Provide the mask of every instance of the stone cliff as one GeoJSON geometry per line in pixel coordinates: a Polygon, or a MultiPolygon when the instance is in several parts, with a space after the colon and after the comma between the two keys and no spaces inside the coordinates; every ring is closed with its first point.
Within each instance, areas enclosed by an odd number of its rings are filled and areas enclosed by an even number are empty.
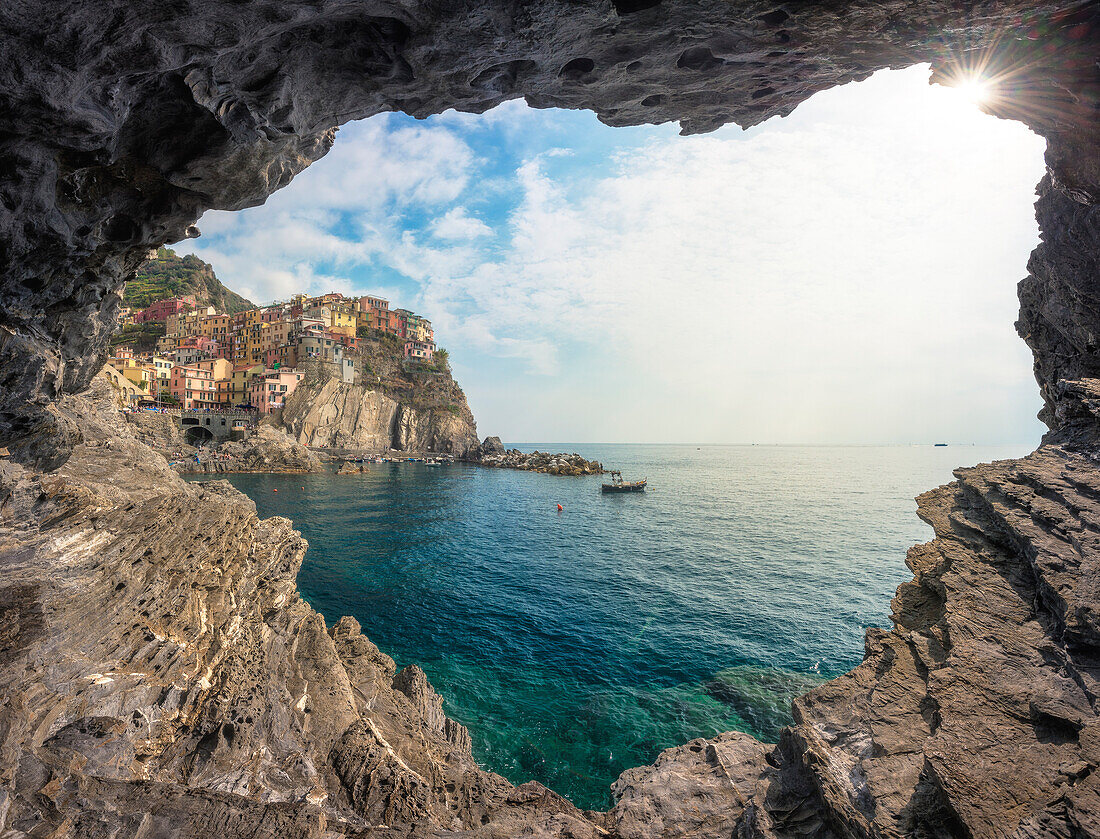
{"type": "Polygon", "coordinates": [[[226,4],[29,0],[0,6],[0,270],[0,443],[13,453],[0,461],[0,830],[13,836],[449,836],[1083,837],[1100,835],[1098,726],[1100,462],[1100,75],[1100,8],[1094,0],[857,0],[828,3],[680,0],[358,4],[264,0],[226,4]],[[461,727],[447,721],[417,671],[398,673],[346,620],[331,629],[297,597],[292,580],[304,546],[285,520],[259,521],[247,501],[224,486],[186,486],[139,442],[113,436],[93,397],[77,397],[101,367],[124,283],[152,247],[198,233],[191,226],[207,208],[237,209],[261,202],[329,149],[339,123],[392,109],[422,116],[452,108],[475,113],[521,95],[536,107],[590,108],[611,125],[678,120],[687,132],[786,114],[812,94],[883,68],[926,61],[941,82],[981,64],[995,82],[987,111],[1024,122],[1047,139],[1047,169],[1036,210],[1042,236],[1020,288],[1019,332],[1031,348],[1050,435],[1031,457],[959,471],[956,481],[919,499],[937,538],[909,552],[914,581],[898,588],[891,632],[870,632],[863,665],[794,702],[794,722],[774,748],[735,734],[690,743],[619,779],[619,804],[608,814],[584,814],[536,784],[514,788],[472,766],[461,727]]]}
{"type": "MultiPolygon", "coordinates": [[[[463,393],[447,372],[426,371],[403,371],[402,379],[386,378],[363,372],[359,381],[375,379],[373,384],[348,384],[316,370],[295,389],[279,415],[278,421],[294,439],[306,446],[379,452],[395,451],[447,453],[462,456],[478,445],[476,424],[463,393]]],[[[376,357],[372,366],[368,360],[360,361],[373,371],[379,365],[376,357]]]]}

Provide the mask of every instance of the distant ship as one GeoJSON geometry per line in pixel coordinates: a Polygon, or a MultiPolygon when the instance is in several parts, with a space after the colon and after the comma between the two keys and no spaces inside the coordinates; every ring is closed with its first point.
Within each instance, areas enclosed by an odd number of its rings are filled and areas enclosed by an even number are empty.
{"type": "Polygon", "coordinates": [[[945,447],[949,444],[945,443],[940,442],[942,443],[935,443],[934,446],[937,447],[945,447]]]}

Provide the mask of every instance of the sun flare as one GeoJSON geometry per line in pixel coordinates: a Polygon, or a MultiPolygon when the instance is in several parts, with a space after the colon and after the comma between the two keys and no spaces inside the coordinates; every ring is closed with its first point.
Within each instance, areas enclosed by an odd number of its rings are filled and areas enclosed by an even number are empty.
{"type": "Polygon", "coordinates": [[[963,79],[954,86],[955,91],[972,104],[979,105],[987,103],[990,97],[991,87],[989,82],[977,76],[963,79]]]}

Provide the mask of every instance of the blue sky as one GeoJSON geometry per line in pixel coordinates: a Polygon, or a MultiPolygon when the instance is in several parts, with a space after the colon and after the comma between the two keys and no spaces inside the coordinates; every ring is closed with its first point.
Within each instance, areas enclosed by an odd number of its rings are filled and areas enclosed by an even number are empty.
{"type": "Polygon", "coordinates": [[[1042,141],[1021,126],[985,115],[956,91],[927,85],[928,68],[916,66],[819,94],[787,117],[744,131],[732,125],[708,135],[679,138],[676,125],[608,129],[587,112],[539,111],[513,101],[481,116],[448,113],[422,121],[389,113],[343,127],[331,152],[260,207],[237,213],[209,212],[199,223],[204,236],[176,247],[211,261],[223,282],[259,303],[303,291],[375,292],[431,318],[482,431],[512,441],[736,442],[781,443],[1037,442],[1041,429],[1029,352],[1012,330],[1018,307],[1014,290],[1037,238],[1032,207],[1034,186],[1043,173],[1042,141]]]}

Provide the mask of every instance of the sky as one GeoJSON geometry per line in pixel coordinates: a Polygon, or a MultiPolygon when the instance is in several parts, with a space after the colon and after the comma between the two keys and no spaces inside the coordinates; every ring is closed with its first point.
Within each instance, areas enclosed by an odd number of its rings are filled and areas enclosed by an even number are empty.
{"type": "Polygon", "coordinates": [[[1015,289],[1038,238],[1033,212],[1034,188],[1043,173],[1043,141],[1021,125],[987,116],[962,92],[928,84],[928,66],[916,66],[817,94],[787,117],[745,131],[732,124],[710,134],[681,138],[676,124],[610,129],[585,111],[535,110],[516,100],[480,116],[449,112],[423,121],[388,113],[342,127],[333,150],[260,207],[234,213],[210,211],[198,222],[203,236],[175,247],[209,261],[224,284],[261,304],[302,292],[375,293],[430,318],[484,435],[497,434],[506,442],[881,443],[1037,443],[1044,427],[1034,418],[1040,404],[1029,352],[1012,327],[1019,309],[1015,289]]]}

